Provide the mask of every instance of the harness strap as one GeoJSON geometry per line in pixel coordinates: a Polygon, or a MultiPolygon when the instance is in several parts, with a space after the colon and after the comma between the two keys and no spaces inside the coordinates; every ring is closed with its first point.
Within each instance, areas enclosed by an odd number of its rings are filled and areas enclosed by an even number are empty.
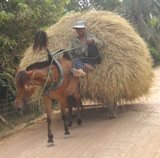
{"type": "Polygon", "coordinates": [[[42,89],[42,95],[46,95],[46,88],[48,87],[47,85],[48,79],[49,81],[49,76],[52,76],[51,71],[52,66],[54,59],[55,58],[50,58],[49,54],[50,56],[49,51],[47,48],[48,56],[49,60],[51,60],[51,61],[48,73],[46,81],[44,84],[43,88],[42,89]]]}
{"type": "Polygon", "coordinates": [[[62,85],[64,78],[64,76],[62,68],[58,61],[51,56],[49,50],[47,49],[49,60],[51,60],[51,63],[49,69],[47,78],[42,90],[42,95],[48,95],[50,90],[51,90],[55,89],[54,90],[58,88],[62,85]],[[52,69],[52,66],[53,62],[54,62],[58,69],[59,74],[59,78],[58,82],[54,83],[54,75],[51,69],[52,69]],[[47,85],[47,83],[49,79],[50,76],[51,78],[51,84],[49,85],[47,85]]]}

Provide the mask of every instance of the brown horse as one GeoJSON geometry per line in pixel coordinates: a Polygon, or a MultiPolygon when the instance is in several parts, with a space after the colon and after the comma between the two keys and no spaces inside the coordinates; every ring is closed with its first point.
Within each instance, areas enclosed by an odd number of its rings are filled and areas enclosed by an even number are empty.
{"type": "Polygon", "coordinates": [[[26,103],[28,99],[33,93],[34,87],[37,86],[41,86],[43,90],[43,93],[42,98],[43,96],[45,110],[47,114],[48,132],[48,141],[49,143],[53,143],[53,135],[51,129],[51,112],[52,114],[51,105],[53,99],[54,99],[58,101],[60,105],[61,113],[64,124],[65,135],[69,135],[68,125],[70,126],[72,123],[72,106],[71,104],[75,103],[76,106],[77,104],[77,110],[78,114],[77,121],[78,124],[81,124],[80,107],[81,103],[80,99],[79,84],[79,78],[77,78],[73,76],[71,71],[70,71],[72,67],[72,62],[65,58],[63,57],[58,60],[53,60],[53,64],[51,66],[49,61],[43,62],[35,63],[27,67],[26,70],[17,72],[15,80],[16,90],[17,94],[15,102],[15,105],[14,105],[17,110],[21,110],[26,103]],[[67,105],[69,112],[69,116],[68,121],[67,123],[67,119],[66,107],[67,105]]]}

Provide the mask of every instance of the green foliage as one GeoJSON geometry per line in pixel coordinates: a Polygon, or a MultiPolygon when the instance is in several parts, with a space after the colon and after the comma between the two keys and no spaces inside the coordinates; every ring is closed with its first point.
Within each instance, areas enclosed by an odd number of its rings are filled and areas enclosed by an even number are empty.
{"type": "Polygon", "coordinates": [[[4,24],[6,24],[4,23],[14,18],[14,15],[10,13],[6,13],[5,11],[1,11],[0,13],[0,17],[1,25],[4,24]]]}
{"type": "Polygon", "coordinates": [[[78,2],[80,1],[76,0],[70,0],[70,1],[65,7],[67,12],[68,11],[80,11],[81,7],[80,9],[80,6],[78,2]]]}
{"type": "MultiPolygon", "coordinates": [[[[18,54],[26,48],[31,41],[34,34],[37,29],[49,26],[57,21],[60,16],[62,16],[64,10],[64,6],[67,1],[60,1],[60,2],[56,0],[25,0],[13,0],[15,1],[2,2],[1,6],[0,17],[0,28],[1,32],[0,37],[0,52],[11,53],[18,59],[22,56],[20,55],[16,55],[18,54]]],[[[16,63],[14,63],[10,62],[11,66],[12,66],[16,63]]],[[[4,64],[8,65],[8,62],[4,64]]]]}
{"type": "Polygon", "coordinates": [[[150,50],[151,55],[154,61],[154,66],[159,65],[160,63],[160,53],[158,52],[157,51],[154,47],[151,47],[150,50]]]}
{"type": "Polygon", "coordinates": [[[153,18],[152,16],[152,20],[151,18],[149,22],[148,22],[150,26],[156,29],[159,25],[160,23],[159,19],[155,16],[153,18]]]}
{"type": "Polygon", "coordinates": [[[13,98],[15,95],[15,89],[13,83],[14,83],[14,79],[13,76],[9,75],[11,74],[7,72],[1,72],[0,75],[0,86],[1,86],[0,90],[0,94],[1,98],[9,99],[9,100],[13,99],[13,98]]]}
{"type": "Polygon", "coordinates": [[[120,7],[121,6],[121,2],[118,0],[90,0],[94,7],[94,8],[103,10],[107,10],[112,11],[118,7],[120,7]]]}
{"type": "Polygon", "coordinates": [[[66,7],[67,10],[69,11],[73,10],[76,11],[92,9],[103,10],[108,10],[112,11],[118,7],[122,5],[121,4],[120,0],[70,0],[70,2],[66,7]]]}
{"type": "Polygon", "coordinates": [[[148,43],[151,41],[153,42],[156,49],[160,54],[160,44],[159,46],[160,40],[160,36],[158,35],[160,23],[160,5],[159,0],[134,0],[136,1],[128,0],[123,0],[123,4],[125,9],[125,16],[137,29],[140,34],[148,43]]]}
{"type": "Polygon", "coordinates": [[[4,68],[3,69],[0,73],[0,99],[5,99],[5,96],[9,95],[13,95],[14,88],[12,79],[10,81],[9,75],[13,76],[15,72],[15,69],[19,63],[20,60],[22,55],[21,52],[23,52],[28,46],[32,41],[33,39],[34,34],[38,29],[45,28],[53,24],[63,15],[64,11],[64,6],[70,1],[68,0],[60,0],[62,1],[56,0],[11,0],[5,1],[7,0],[1,0],[0,7],[0,69],[4,68]],[[3,95],[4,89],[7,90],[6,94],[3,95]],[[4,79],[4,73],[6,76],[4,79]],[[6,75],[7,72],[8,75],[6,75]]]}

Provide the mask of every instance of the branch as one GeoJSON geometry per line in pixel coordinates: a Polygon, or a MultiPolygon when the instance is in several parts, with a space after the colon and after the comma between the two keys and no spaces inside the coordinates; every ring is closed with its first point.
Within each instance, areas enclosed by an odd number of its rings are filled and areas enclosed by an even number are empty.
{"type": "Polygon", "coordinates": [[[7,125],[8,123],[5,118],[1,115],[0,116],[0,120],[7,125]]]}

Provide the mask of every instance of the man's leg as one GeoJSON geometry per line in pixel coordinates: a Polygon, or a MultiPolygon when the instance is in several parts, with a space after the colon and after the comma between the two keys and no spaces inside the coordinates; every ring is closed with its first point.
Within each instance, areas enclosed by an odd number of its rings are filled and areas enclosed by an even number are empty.
{"type": "Polygon", "coordinates": [[[84,62],[79,59],[80,58],[75,58],[74,60],[73,58],[74,66],[76,68],[72,68],[73,75],[76,77],[79,77],[86,76],[86,74],[83,70],[84,66],[84,62]]]}

